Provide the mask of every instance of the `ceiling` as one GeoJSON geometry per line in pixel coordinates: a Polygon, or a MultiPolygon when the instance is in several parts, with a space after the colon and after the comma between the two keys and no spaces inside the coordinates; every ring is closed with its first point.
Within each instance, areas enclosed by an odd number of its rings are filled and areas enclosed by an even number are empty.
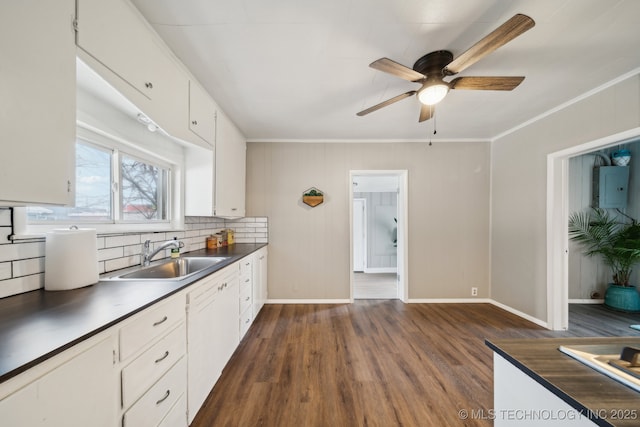
{"type": "Polygon", "coordinates": [[[438,140],[490,140],[571,100],[624,75],[637,72],[640,65],[640,0],[225,0],[132,0],[142,13],[249,140],[259,141],[438,140]],[[536,21],[535,27],[457,75],[461,76],[526,75],[523,83],[511,92],[452,90],[437,107],[435,119],[418,124],[419,102],[414,96],[362,117],[355,116],[358,111],[421,86],[368,67],[372,61],[385,56],[409,67],[421,56],[435,50],[448,49],[455,58],[516,13],[527,14],[536,21]]]}

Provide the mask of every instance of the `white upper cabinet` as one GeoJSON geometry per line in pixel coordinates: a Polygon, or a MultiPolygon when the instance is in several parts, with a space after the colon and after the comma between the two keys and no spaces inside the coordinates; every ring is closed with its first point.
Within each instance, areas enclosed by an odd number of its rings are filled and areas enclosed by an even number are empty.
{"type": "Polygon", "coordinates": [[[79,0],[77,13],[78,25],[77,45],[150,100],[161,98],[173,89],[175,76],[166,75],[168,68],[176,68],[159,45],[150,29],[132,4],[126,0],[79,0]]]}
{"type": "Polygon", "coordinates": [[[129,0],[78,0],[77,11],[77,44],[80,49],[78,55],[95,71],[166,132],[177,139],[211,149],[215,138],[214,129],[215,104],[206,92],[193,82],[185,68],[173,54],[129,0]]]}
{"type": "Polygon", "coordinates": [[[201,88],[197,83],[192,80],[189,83],[189,129],[200,137],[213,147],[215,142],[216,114],[216,108],[213,100],[209,97],[208,93],[201,88]]]}
{"type": "Polygon", "coordinates": [[[215,129],[215,149],[213,153],[196,147],[185,150],[185,216],[212,216],[226,218],[237,218],[245,216],[246,149],[246,140],[237,128],[222,112],[218,111],[216,116],[215,129]]]}
{"type": "Polygon", "coordinates": [[[0,3],[0,126],[2,133],[2,156],[4,161],[0,169],[0,204],[17,205],[31,203],[56,204],[73,204],[75,180],[75,82],[76,50],[74,40],[73,20],[75,15],[75,0],[44,1],[21,0],[17,1],[4,1],[0,3]]]}
{"type": "Polygon", "coordinates": [[[234,124],[220,111],[217,118],[215,156],[216,160],[215,177],[215,216],[232,218],[245,216],[245,203],[246,161],[246,140],[234,124]]]}

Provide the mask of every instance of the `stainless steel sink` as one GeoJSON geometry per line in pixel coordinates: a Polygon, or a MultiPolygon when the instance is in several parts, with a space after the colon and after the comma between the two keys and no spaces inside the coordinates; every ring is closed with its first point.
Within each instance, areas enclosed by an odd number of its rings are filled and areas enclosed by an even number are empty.
{"type": "Polygon", "coordinates": [[[182,257],[184,258],[173,259],[153,264],[147,267],[140,267],[133,270],[129,269],[128,272],[106,277],[102,277],[101,280],[180,280],[220,263],[228,259],[228,257],[182,257]]]}

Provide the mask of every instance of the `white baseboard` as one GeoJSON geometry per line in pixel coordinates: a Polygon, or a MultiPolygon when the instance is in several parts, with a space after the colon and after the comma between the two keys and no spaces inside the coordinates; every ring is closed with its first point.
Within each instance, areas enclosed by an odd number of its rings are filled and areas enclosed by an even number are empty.
{"type": "Polygon", "coordinates": [[[459,299],[451,298],[436,298],[432,299],[426,298],[428,299],[410,299],[406,302],[412,304],[414,303],[437,304],[446,303],[492,303],[492,300],[484,298],[457,298],[459,299]]]}
{"type": "Polygon", "coordinates": [[[570,304],[602,304],[604,303],[604,299],[569,299],[568,302],[570,304]]]}
{"type": "Polygon", "coordinates": [[[268,299],[264,304],[340,304],[351,303],[351,299],[268,299]]]}
{"type": "Polygon", "coordinates": [[[370,274],[383,273],[397,273],[397,268],[395,267],[384,267],[382,268],[366,268],[364,269],[364,273],[370,274]]]}
{"type": "Polygon", "coordinates": [[[491,304],[496,306],[520,317],[531,322],[547,329],[550,329],[547,322],[545,322],[532,316],[520,311],[501,303],[494,300],[490,300],[491,304]]]}

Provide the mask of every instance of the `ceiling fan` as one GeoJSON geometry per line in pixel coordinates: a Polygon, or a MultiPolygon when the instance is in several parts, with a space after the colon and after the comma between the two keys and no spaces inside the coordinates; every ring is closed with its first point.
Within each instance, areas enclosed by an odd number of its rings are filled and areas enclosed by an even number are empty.
{"type": "Polygon", "coordinates": [[[421,88],[417,90],[412,90],[387,100],[357,113],[358,116],[362,116],[411,96],[416,95],[421,103],[419,122],[427,120],[433,116],[435,105],[445,97],[449,90],[455,89],[478,90],[513,90],[526,78],[521,76],[515,77],[500,76],[490,77],[459,77],[447,82],[444,77],[455,75],[533,27],[535,23],[533,19],[523,14],[516,14],[455,59],[450,51],[440,50],[429,53],[423,56],[416,61],[412,69],[387,58],[381,58],[371,63],[370,67],[393,75],[409,81],[422,84],[421,88]]]}

